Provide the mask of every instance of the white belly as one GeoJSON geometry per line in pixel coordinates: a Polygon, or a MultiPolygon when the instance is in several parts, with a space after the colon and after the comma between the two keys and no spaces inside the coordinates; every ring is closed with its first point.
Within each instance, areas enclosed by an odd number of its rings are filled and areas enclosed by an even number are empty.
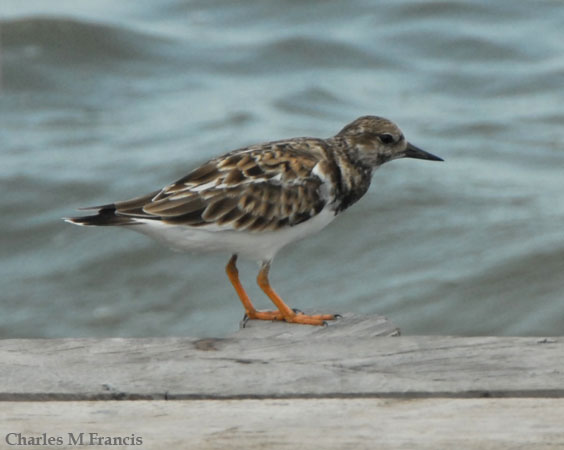
{"type": "Polygon", "coordinates": [[[206,229],[202,227],[192,227],[180,225],[167,224],[160,221],[139,219],[139,224],[128,226],[127,228],[144,234],[151,237],[175,250],[202,252],[226,252],[259,261],[270,261],[280,249],[293,242],[304,238],[319,231],[329,224],[335,217],[335,212],[326,207],[318,215],[307,221],[294,226],[274,231],[256,232],[206,229]]]}

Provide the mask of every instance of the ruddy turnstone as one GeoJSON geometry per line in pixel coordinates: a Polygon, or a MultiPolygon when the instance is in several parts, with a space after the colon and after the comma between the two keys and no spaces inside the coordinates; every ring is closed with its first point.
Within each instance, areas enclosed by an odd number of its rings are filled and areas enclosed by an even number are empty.
{"type": "Polygon", "coordinates": [[[84,209],[98,210],[95,215],[64,219],[73,224],[87,226],[119,226],[145,234],[177,250],[194,251],[224,251],[232,254],[225,271],[242,302],[248,319],[279,320],[294,323],[318,325],[335,318],[335,314],[306,315],[289,307],[271,287],[268,276],[272,260],[279,250],[289,244],[321,230],[337,216],[359,200],[368,190],[374,169],[388,161],[404,157],[438,161],[442,159],[408,143],[401,131],[393,122],[381,117],[363,116],[347,125],[333,137],[326,139],[300,137],[244,147],[210,160],[173,183],[150,194],[133,199],[84,209]],[[257,280],[259,286],[276,306],[276,311],[257,311],[240,283],[236,263],[238,254],[261,262],[257,280]]]}

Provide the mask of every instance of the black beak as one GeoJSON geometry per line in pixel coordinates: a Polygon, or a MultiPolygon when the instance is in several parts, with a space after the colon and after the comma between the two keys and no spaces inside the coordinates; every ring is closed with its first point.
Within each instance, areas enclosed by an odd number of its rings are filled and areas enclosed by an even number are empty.
{"type": "Polygon", "coordinates": [[[404,157],[410,158],[421,159],[436,161],[445,161],[439,157],[425,151],[409,143],[408,143],[406,149],[404,153],[404,157]]]}

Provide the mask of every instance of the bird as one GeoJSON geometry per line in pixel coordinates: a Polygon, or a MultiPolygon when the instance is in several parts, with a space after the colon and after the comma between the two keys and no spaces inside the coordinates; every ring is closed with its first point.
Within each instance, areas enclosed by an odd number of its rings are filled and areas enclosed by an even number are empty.
{"type": "Polygon", "coordinates": [[[273,258],[283,247],[320,231],[367,193],[375,169],[387,162],[401,158],[411,158],[434,161],[444,160],[408,142],[397,124],[382,117],[368,115],[360,117],[345,126],[335,136],[328,138],[299,137],[268,142],[237,149],[209,160],[183,177],[163,188],[134,199],[79,209],[96,211],[92,215],[64,218],[68,222],[82,226],[115,226],[142,233],[176,250],[192,252],[222,252],[232,255],[224,269],[245,310],[245,320],[265,320],[312,325],[326,325],[328,320],[335,320],[339,314],[306,314],[290,307],[273,289],[268,278],[273,258]],[[256,282],[275,306],[274,310],[257,310],[242,285],[236,263],[239,255],[257,261],[260,266],[256,282]]]}

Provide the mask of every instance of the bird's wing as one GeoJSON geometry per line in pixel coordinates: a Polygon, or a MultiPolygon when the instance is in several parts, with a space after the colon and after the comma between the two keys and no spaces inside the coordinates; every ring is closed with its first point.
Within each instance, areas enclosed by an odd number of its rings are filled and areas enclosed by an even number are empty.
{"type": "Polygon", "coordinates": [[[258,231],[274,230],[306,221],[320,212],[327,202],[322,188],[323,180],[312,170],[321,159],[307,147],[281,141],[235,151],[210,161],[153,195],[115,204],[117,215],[160,220],[170,223],[213,229],[224,229],[258,231]]]}

